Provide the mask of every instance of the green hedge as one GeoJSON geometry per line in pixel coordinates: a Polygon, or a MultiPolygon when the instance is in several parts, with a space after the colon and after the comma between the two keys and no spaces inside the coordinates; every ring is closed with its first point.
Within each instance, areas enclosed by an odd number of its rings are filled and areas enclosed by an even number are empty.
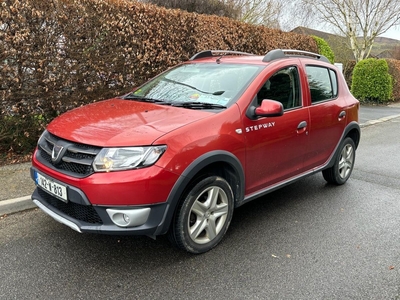
{"type": "Polygon", "coordinates": [[[388,72],[388,63],[383,59],[378,59],[370,58],[358,62],[354,68],[351,90],[352,94],[358,99],[363,102],[385,103],[392,99],[393,83],[392,76],[388,72]]]}
{"type": "Polygon", "coordinates": [[[48,121],[41,115],[33,115],[2,116],[0,122],[0,162],[4,160],[6,161],[15,159],[19,154],[30,154],[36,145],[38,137],[44,129],[48,121]]]}
{"type": "Polygon", "coordinates": [[[333,51],[329,45],[325,40],[321,38],[316,36],[312,36],[312,37],[315,41],[317,43],[318,51],[319,54],[323,55],[328,58],[329,61],[333,64],[334,64],[335,60],[334,52],[333,51]]]}

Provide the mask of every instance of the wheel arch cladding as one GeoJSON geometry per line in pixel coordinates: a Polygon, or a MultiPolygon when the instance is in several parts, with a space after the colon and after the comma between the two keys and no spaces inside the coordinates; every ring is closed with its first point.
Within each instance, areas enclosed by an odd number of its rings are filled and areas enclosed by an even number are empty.
{"type": "Polygon", "coordinates": [[[168,197],[167,202],[169,206],[168,212],[162,225],[162,229],[157,231],[161,234],[166,233],[168,230],[177,207],[177,205],[185,193],[192,183],[202,179],[206,175],[213,174],[223,177],[230,185],[234,195],[235,207],[243,200],[244,196],[245,183],[244,170],[238,158],[228,151],[216,150],[203,154],[195,160],[187,167],[174,185],[168,197]]]}
{"type": "Polygon", "coordinates": [[[330,158],[329,162],[325,167],[324,169],[328,168],[333,166],[334,163],[336,158],[340,151],[340,146],[343,141],[348,137],[350,137],[354,142],[356,149],[357,149],[360,140],[361,134],[360,125],[356,122],[352,122],[347,125],[347,126],[344,131],[341,138],[338,143],[335,150],[334,150],[333,154],[330,158]]]}
{"type": "Polygon", "coordinates": [[[352,138],[355,144],[356,150],[358,147],[361,136],[361,133],[359,125],[356,122],[355,124],[351,124],[346,128],[348,129],[344,137],[348,137],[352,138]]]}

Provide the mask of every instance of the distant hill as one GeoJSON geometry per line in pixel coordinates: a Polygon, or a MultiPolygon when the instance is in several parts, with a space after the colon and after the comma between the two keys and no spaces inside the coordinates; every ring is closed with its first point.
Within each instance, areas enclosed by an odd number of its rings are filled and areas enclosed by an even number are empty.
{"type": "Polygon", "coordinates": [[[400,42],[400,40],[384,37],[377,37],[375,40],[376,42],[388,44],[399,44],[400,42]]]}
{"type": "Polygon", "coordinates": [[[313,35],[317,36],[326,40],[340,37],[340,36],[333,34],[309,28],[303,27],[299,26],[301,27],[297,27],[290,32],[292,32],[300,34],[309,35],[313,35]]]}
{"type": "MultiPolygon", "coordinates": [[[[331,47],[335,54],[335,61],[344,62],[344,61],[353,59],[353,55],[348,46],[347,45],[347,40],[345,37],[325,32],[304,27],[297,27],[290,32],[307,35],[314,35],[318,37],[323,38],[331,47]]],[[[384,37],[377,37],[371,51],[371,56],[383,58],[392,58],[392,52],[395,48],[400,46],[400,40],[393,39],[384,37]]]]}
{"type": "Polygon", "coordinates": [[[400,47],[400,42],[399,40],[383,37],[376,37],[375,42],[371,52],[372,52],[372,54],[380,58],[392,58],[393,56],[393,51],[396,47],[400,47]]]}

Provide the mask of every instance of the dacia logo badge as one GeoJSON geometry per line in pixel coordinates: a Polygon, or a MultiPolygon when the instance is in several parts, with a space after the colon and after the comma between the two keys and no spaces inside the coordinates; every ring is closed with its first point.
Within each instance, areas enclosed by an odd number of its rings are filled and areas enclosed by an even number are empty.
{"type": "Polygon", "coordinates": [[[51,157],[52,161],[54,164],[59,163],[61,159],[60,154],[62,153],[63,147],[59,145],[57,145],[55,144],[52,150],[52,154],[51,157]]]}

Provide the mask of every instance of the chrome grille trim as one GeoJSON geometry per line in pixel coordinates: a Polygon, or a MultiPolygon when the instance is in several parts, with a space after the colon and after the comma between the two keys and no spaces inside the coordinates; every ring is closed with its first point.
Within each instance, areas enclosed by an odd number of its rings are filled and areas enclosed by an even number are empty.
{"type": "Polygon", "coordinates": [[[68,148],[68,149],[70,152],[77,153],[82,153],[84,154],[96,156],[98,153],[98,151],[94,151],[86,150],[82,148],[77,147],[73,145],[68,148]]]}
{"type": "Polygon", "coordinates": [[[75,163],[84,165],[91,166],[93,162],[93,160],[87,159],[76,159],[68,157],[63,157],[62,160],[63,161],[67,163],[75,163]]]}
{"type": "Polygon", "coordinates": [[[82,178],[91,175],[94,171],[92,166],[94,159],[101,149],[100,147],[93,146],[77,143],[62,139],[46,131],[45,131],[38,143],[37,159],[46,166],[59,172],[73,177],[82,178]],[[52,153],[55,145],[62,146],[65,150],[61,159],[57,164],[52,161],[52,153]]]}

